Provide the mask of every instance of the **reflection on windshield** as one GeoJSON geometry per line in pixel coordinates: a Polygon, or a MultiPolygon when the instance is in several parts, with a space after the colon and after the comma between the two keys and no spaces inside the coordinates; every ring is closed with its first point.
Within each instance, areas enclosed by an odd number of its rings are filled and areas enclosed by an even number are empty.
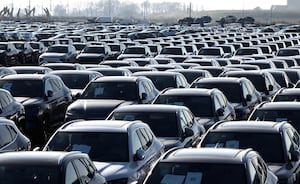
{"type": "Polygon", "coordinates": [[[95,161],[106,162],[129,162],[128,137],[127,133],[123,133],[97,132],[58,132],[53,138],[47,147],[52,151],[80,151],[88,154],[91,160],[95,161]]]}
{"type": "Polygon", "coordinates": [[[217,184],[221,183],[228,184],[247,184],[247,177],[245,173],[245,166],[242,164],[227,164],[205,163],[165,163],[161,162],[154,168],[153,172],[150,176],[146,183],[148,184],[171,183],[175,183],[182,184],[186,183],[209,184],[217,184]]]}
{"type": "Polygon", "coordinates": [[[32,98],[37,97],[42,97],[43,95],[43,84],[41,80],[3,80],[1,81],[0,82],[0,88],[2,88],[8,90],[11,94],[12,96],[17,97],[28,97],[32,98]]]}

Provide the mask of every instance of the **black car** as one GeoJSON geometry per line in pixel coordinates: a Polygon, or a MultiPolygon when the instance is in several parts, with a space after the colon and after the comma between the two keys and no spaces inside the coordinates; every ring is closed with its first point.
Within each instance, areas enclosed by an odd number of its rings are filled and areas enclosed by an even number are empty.
{"type": "Polygon", "coordinates": [[[136,76],[144,76],[150,79],[156,87],[157,89],[161,91],[167,88],[188,88],[190,85],[187,81],[183,74],[182,74],[178,72],[157,71],[147,71],[143,72],[137,72],[131,75],[136,76]]]}
{"type": "Polygon", "coordinates": [[[132,105],[122,106],[117,108],[108,116],[107,120],[125,120],[129,121],[140,120],[149,125],[149,126],[153,132],[160,140],[165,146],[165,151],[175,147],[191,147],[197,145],[200,141],[200,137],[204,134],[205,130],[203,126],[198,122],[198,120],[188,108],[183,106],[164,105],[144,104],[140,104],[136,105],[132,105]]]}
{"type": "Polygon", "coordinates": [[[254,71],[250,70],[252,71],[231,71],[227,72],[222,76],[229,77],[244,77],[250,80],[257,90],[258,91],[262,94],[262,100],[265,101],[270,101],[277,91],[281,88],[279,84],[275,81],[274,77],[268,72],[263,70],[258,71],[254,71]]]}
{"type": "Polygon", "coordinates": [[[18,51],[19,52],[18,57],[21,64],[32,65],[34,64],[35,66],[37,63],[38,62],[34,63],[34,51],[29,42],[19,41],[13,41],[15,42],[10,42],[13,43],[15,47],[18,51]]]}
{"type": "Polygon", "coordinates": [[[236,120],[236,115],[233,106],[228,101],[224,94],[220,90],[216,89],[194,89],[188,88],[190,89],[168,89],[159,94],[152,104],[165,104],[181,106],[185,106],[189,108],[193,113],[196,117],[200,118],[199,122],[207,129],[211,126],[218,121],[223,120],[236,120]]]}
{"type": "Polygon", "coordinates": [[[19,128],[16,125],[14,121],[6,119],[7,118],[0,117],[0,152],[11,151],[19,151],[23,150],[26,151],[30,151],[31,149],[31,142],[29,138],[23,134],[19,128]]]}
{"type": "Polygon", "coordinates": [[[53,71],[50,73],[59,76],[67,87],[71,90],[73,99],[74,99],[78,98],[81,94],[83,90],[87,85],[89,82],[99,77],[100,77],[104,76],[98,72],[94,71],[80,70],[56,70],[58,71],[53,71]]]}
{"type": "Polygon", "coordinates": [[[83,153],[77,152],[45,152],[38,151],[34,152],[12,152],[4,153],[0,155],[0,171],[1,183],[5,184],[12,183],[24,183],[28,184],[37,183],[44,183],[67,184],[75,183],[98,184],[106,184],[106,181],[104,177],[97,173],[97,170],[95,166],[88,156],[88,155],[83,153]]]}
{"type": "Polygon", "coordinates": [[[79,63],[84,64],[97,64],[104,60],[107,60],[111,55],[111,51],[110,47],[102,45],[93,45],[85,47],[76,57],[76,61],[79,63]]]}
{"type": "Polygon", "coordinates": [[[95,119],[105,119],[113,109],[117,108],[116,107],[128,104],[147,104],[152,102],[154,98],[158,95],[159,91],[155,87],[151,80],[145,77],[140,76],[138,77],[108,76],[105,76],[92,81],[91,81],[85,89],[80,97],[68,107],[65,117],[66,121],[77,119],[84,119],[88,120],[95,119]]]}
{"type": "Polygon", "coordinates": [[[13,120],[17,126],[22,127],[24,123],[25,119],[25,110],[24,106],[13,97],[10,93],[10,92],[4,89],[0,89],[0,117],[4,117],[8,119],[13,120]]]}
{"type": "Polygon", "coordinates": [[[200,149],[186,148],[174,149],[164,154],[156,165],[149,174],[144,183],[145,184],[172,183],[172,184],[179,183],[193,183],[197,184],[201,183],[210,184],[224,183],[239,184],[277,184],[278,179],[268,168],[259,154],[251,149],[242,150],[228,149],[224,149],[204,148],[200,149]]]}
{"type": "Polygon", "coordinates": [[[250,115],[248,119],[249,120],[271,121],[279,122],[284,121],[286,121],[293,125],[300,133],[300,112],[299,114],[300,108],[300,103],[298,102],[294,102],[284,101],[282,102],[264,102],[257,106],[255,108],[250,115]]]}
{"type": "Polygon", "coordinates": [[[0,45],[0,64],[4,66],[10,66],[17,65],[19,62],[18,53],[19,53],[18,51],[12,43],[8,42],[1,42],[0,45]]]}
{"type": "Polygon", "coordinates": [[[70,89],[66,87],[62,80],[58,76],[47,74],[16,74],[6,76],[0,79],[0,88],[8,90],[15,99],[23,104],[25,108],[25,122],[22,128],[26,134],[30,137],[34,145],[37,144],[43,144],[46,138],[46,133],[50,133],[56,128],[63,123],[65,113],[67,106],[71,103],[72,99],[71,93],[70,89]]]}
{"type": "Polygon", "coordinates": [[[199,147],[229,148],[238,149],[243,149],[252,148],[260,154],[269,167],[278,178],[280,183],[299,183],[300,177],[300,154],[299,150],[300,142],[299,135],[292,125],[286,122],[277,123],[279,122],[257,121],[234,121],[230,122],[221,122],[210,128],[207,133],[203,138],[199,147]]]}
{"type": "Polygon", "coordinates": [[[277,92],[272,100],[272,102],[288,101],[291,102],[293,101],[300,102],[300,89],[298,88],[283,88],[277,92]]]}
{"type": "Polygon", "coordinates": [[[227,98],[228,100],[234,107],[237,119],[247,119],[249,115],[255,106],[259,104],[262,100],[262,96],[261,95],[256,89],[253,85],[252,82],[247,79],[243,77],[242,78],[226,77],[214,77],[212,78],[207,78],[201,79],[194,81],[192,85],[190,86],[193,88],[204,88],[211,89],[216,88],[223,92],[227,98]]]}
{"type": "Polygon", "coordinates": [[[15,71],[16,71],[17,74],[46,74],[52,71],[53,70],[47,67],[41,66],[25,66],[21,65],[23,66],[16,66],[8,67],[11,69],[15,71]]]}

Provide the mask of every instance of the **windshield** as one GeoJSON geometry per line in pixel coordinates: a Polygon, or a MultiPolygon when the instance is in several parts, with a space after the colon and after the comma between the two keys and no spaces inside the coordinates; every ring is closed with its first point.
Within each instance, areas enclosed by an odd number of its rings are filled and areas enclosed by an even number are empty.
{"type": "Polygon", "coordinates": [[[185,106],[189,108],[196,117],[212,117],[213,115],[213,113],[212,100],[210,96],[185,96],[165,95],[160,95],[156,100],[154,103],[157,104],[167,104],[174,105],[185,106]]]}
{"type": "Polygon", "coordinates": [[[124,50],[124,54],[145,54],[145,48],[140,48],[134,47],[130,48],[131,47],[127,48],[124,50]]]}
{"type": "Polygon", "coordinates": [[[281,163],[285,162],[283,152],[283,147],[281,139],[280,133],[262,133],[255,131],[257,132],[210,132],[204,139],[201,146],[204,147],[230,148],[239,149],[243,149],[252,148],[256,151],[259,152],[265,161],[271,163],[281,163]]]}
{"type": "Polygon", "coordinates": [[[43,95],[43,84],[42,80],[0,80],[0,88],[2,88],[8,90],[11,94],[12,96],[17,97],[28,97],[32,98],[37,97],[42,97],[43,95]]]}
{"type": "Polygon", "coordinates": [[[203,47],[202,50],[201,48],[198,54],[199,55],[214,55],[218,56],[221,55],[221,54],[219,49],[207,48],[204,49],[203,47]]]}
{"type": "Polygon", "coordinates": [[[285,94],[279,95],[280,94],[276,95],[273,101],[275,102],[278,101],[276,102],[281,101],[293,101],[300,102],[300,94],[290,95],[285,94]]]}
{"type": "Polygon", "coordinates": [[[271,121],[279,122],[286,121],[290,123],[299,131],[300,129],[300,124],[299,119],[300,121],[300,116],[299,109],[283,110],[278,109],[270,110],[261,110],[258,109],[251,115],[250,119],[252,120],[271,121]]]}
{"type": "Polygon", "coordinates": [[[104,54],[105,52],[105,51],[104,47],[85,47],[82,53],[93,53],[104,54]]]}
{"type": "Polygon", "coordinates": [[[227,184],[247,184],[247,177],[245,173],[245,166],[242,164],[229,164],[207,163],[172,163],[160,162],[154,169],[147,181],[146,184],[173,183],[183,184],[184,183],[207,184],[218,184],[222,183],[227,184]]]}
{"type": "Polygon", "coordinates": [[[145,76],[150,79],[157,89],[161,91],[162,90],[169,87],[177,88],[175,76],[162,76],[148,75],[150,76],[145,76]]]}
{"type": "Polygon", "coordinates": [[[47,146],[48,149],[52,151],[80,151],[88,154],[92,161],[106,162],[129,162],[128,137],[127,133],[117,132],[58,132],[53,138],[47,146]]]}
{"type": "Polygon", "coordinates": [[[194,87],[197,88],[202,88],[211,89],[216,88],[223,92],[227,98],[231,103],[241,103],[242,101],[241,87],[240,87],[239,83],[195,83],[194,87]]]}
{"type": "Polygon", "coordinates": [[[47,51],[49,53],[68,53],[68,47],[66,46],[50,46],[47,51]]]}
{"type": "Polygon", "coordinates": [[[238,51],[237,49],[236,55],[249,55],[258,54],[258,53],[257,49],[239,49],[238,51]]]}
{"type": "Polygon", "coordinates": [[[7,50],[7,44],[0,44],[0,50],[7,50]]]}
{"type": "Polygon", "coordinates": [[[164,54],[179,55],[183,55],[182,50],[181,48],[163,48],[160,54],[164,54]]]}
{"type": "Polygon", "coordinates": [[[114,99],[125,100],[129,101],[138,99],[137,90],[136,84],[133,82],[126,82],[120,81],[122,82],[96,82],[90,83],[83,93],[81,98],[88,99],[114,99]]]}
{"type": "Polygon", "coordinates": [[[18,184],[22,183],[31,184],[38,184],[36,183],[45,184],[56,184],[61,183],[61,172],[60,168],[53,167],[40,165],[27,165],[15,163],[13,164],[8,165],[4,164],[1,164],[0,169],[0,177],[1,179],[0,184],[18,184]]]}
{"type": "Polygon", "coordinates": [[[140,120],[148,124],[155,135],[159,137],[177,137],[179,136],[178,129],[176,113],[174,112],[152,112],[148,111],[146,112],[115,112],[113,115],[112,119],[119,120],[133,121],[134,120],[140,120]]]}
{"type": "Polygon", "coordinates": [[[61,78],[67,87],[71,89],[84,89],[89,82],[89,75],[76,75],[64,74],[66,75],[62,74],[55,74],[57,75],[61,78]]]}

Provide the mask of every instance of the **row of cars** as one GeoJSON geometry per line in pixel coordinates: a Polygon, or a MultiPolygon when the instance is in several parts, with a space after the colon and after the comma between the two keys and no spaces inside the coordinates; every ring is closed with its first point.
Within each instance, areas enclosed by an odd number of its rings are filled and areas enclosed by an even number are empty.
{"type": "MultiPolygon", "coordinates": [[[[208,55],[182,61],[176,59],[194,56],[179,54],[175,57],[167,54],[163,57],[134,58],[115,61],[103,61],[98,65],[85,65],[65,63],[46,63],[37,67],[3,67],[3,71],[11,70],[14,74],[4,74],[0,80],[0,86],[8,95],[12,95],[14,102],[18,101],[23,117],[18,119],[6,116],[15,121],[22,134],[28,135],[34,146],[39,146],[42,152],[14,153],[4,153],[0,155],[1,175],[6,178],[3,183],[17,183],[21,179],[9,174],[19,172],[29,163],[34,170],[21,180],[27,183],[42,181],[46,182],[81,183],[124,183],[219,183],[299,183],[299,139],[297,121],[298,102],[290,102],[297,100],[298,88],[291,88],[296,86],[297,78],[292,82],[286,71],[297,71],[296,56],[284,58],[294,61],[295,66],[279,69],[261,70],[259,65],[254,66],[256,60],[263,55],[224,58],[208,55]],[[35,166],[53,166],[54,161],[62,169],[59,175],[54,171],[43,171],[35,166]],[[280,83],[281,77],[276,78],[272,70],[284,75],[284,82],[280,83]],[[213,63],[227,63],[227,66],[204,66],[213,63]],[[87,161],[87,156],[74,151],[86,153],[93,162],[87,161]],[[52,163],[45,161],[44,157],[53,158],[52,163]],[[42,155],[37,161],[37,155],[42,155]],[[24,162],[27,157],[32,157],[24,162]]],[[[297,34],[277,34],[285,36],[281,39],[298,38],[297,34]]],[[[258,33],[263,36],[277,38],[277,35],[258,33]]],[[[177,50],[176,46],[165,46],[166,49],[177,50]]],[[[211,35],[223,35],[228,34],[215,32],[211,35]]],[[[30,142],[27,138],[27,145],[26,149],[30,149],[30,142]]],[[[277,58],[286,66],[288,62],[277,58]]],[[[197,33],[205,39],[204,33],[197,33]]],[[[245,37],[253,34],[243,33],[245,37]]]]}

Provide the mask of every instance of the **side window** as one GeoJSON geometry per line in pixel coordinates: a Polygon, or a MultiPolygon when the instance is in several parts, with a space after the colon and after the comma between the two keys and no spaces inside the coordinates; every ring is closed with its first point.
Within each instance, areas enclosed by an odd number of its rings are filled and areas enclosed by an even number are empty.
{"type": "Polygon", "coordinates": [[[54,88],[53,90],[52,86],[50,82],[50,79],[49,79],[45,81],[45,94],[47,94],[47,91],[54,91],[54,88]]]}
{"type": "Polygon", "coordinates": [[[242,84],[243,98],[246,99],[247,95],[251,94],[251,93],[248,89],[244,83],[242,83],[242,84]]]}
{"type": "Polygon", "coordinates": [[[0,147],[2,147],[8,145],[13,140],[11,136],[10,132],[7,126],[5,125],[0,125],[0,147]]]}
{"type": "Polygon", "coordinates": [[[147,150],[148,148],[148,142],[147,135],[143,132],[142,132],[140,128],[138,131],[137,129],[137,134],[139,138],[142,145],[143,150],[147,150]]]}
{"type": "Polygon", "coordinates": [[[1,96],[0,99],[0,105],[1,109],[2,109],[6,108],[9,104],[8,105],[8,101],[6,97],[5,93],[1,93],[0,96],[1,96]]]}
{"type": "Polygon", "coordinates": [[[143,149],[142,146],[140,139],[137,133],[137,131],[135,131],[132,135],[132,140],[133,154],[135,154],[138,149],[143,149]]]}
{"type": "Polygon", "coordinates": [[[217,97],[216,95],[214,98],[215,111],[221,108],[222,106],[218,98],[217,97]]]}
{"type": "Polygon", "coordinates": [[[79,178],[87,183],[92,179],[90,173],[89,169],[87,168],[86,164],[83,160],[77,159],[75,160],[73,161],[75,162],[73,162],[75,166],[76,167],[78,172],[79,178]]]}
{"type": "Polygon", "coordinates": [[[192,114],[190,113],[192,112],[184,111],[183,111],[185,116],[187,120],[188,127],[192,127],[194,123],[194,119],[192,118],[194,118],[192,114]]]}
{"type": "Polygon", "coordinates": [[[55,93],[61,90],[61,86],[59,82],[57,80],[51,79],[50,78],[50,82],[49,80],[51,87],[52,85],[53,92],[55,93]]]}
{"type": "Polygon", "coordinates": [[[17,133],[15,129],[13,129],[15,128],[9,125],[7,125],[7,127],[11,135],[12,140],[13,140],[17,137],[17,133]]]}
{"type": "Polygon", "coordinates": [[[298,150],[299,148],[299,135],[296,130],[291,129],[293,128],[288,128],[286,131],[291,143],[291,149],[294,150],[298,150]]]}
{"type": "Polygon", "coordinates": [[[253,184],[259,184],[263,183],[262,180],[262,172],[261,168],[262,169],[260,165],[257,157],[255,157],[251,159],[250,167],[251,173],[250,172],[251,178],[251,180],[253,184]]]}
{"type": "Polygon", "coordinates": [[[71,162],[67,165],[66,169],[65,184],[73,184],[80,183],[80,181],[78,181],[77,175],[74,167],[72,163],[71,162]]]}
{"type": "Polygon", "coordinates": [[[142,94],[142,93],[146,93],[146,90],[144,85],[143,82],[139,82],[139,95],[141,98],[142,94]]]}
{"type": "Polygon", "coordinates": [[[180,113],[180,123],[181,129],[184,133],[185,131],[184,132],[185,128],[189,127],[188,126],[188,123],[186,117],[182,111],[180,113]]]}

